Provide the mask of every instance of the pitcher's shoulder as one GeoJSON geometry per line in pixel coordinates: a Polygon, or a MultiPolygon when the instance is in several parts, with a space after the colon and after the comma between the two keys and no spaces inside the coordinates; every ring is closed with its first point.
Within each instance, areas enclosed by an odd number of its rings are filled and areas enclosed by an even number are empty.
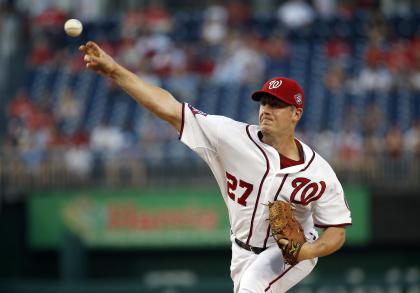
{"type": "Polygon", "coordinates": [[[305,155],[309,158],[310,156],[310,164],[308,164],[308,166],[307,171],[313,173],[313,174],[317,174],[322,177],[330,177],[336,179],[337,179],[336,173],[330,163],[312,147],[300,141],[301,142],[305,152],[305,155]]]}

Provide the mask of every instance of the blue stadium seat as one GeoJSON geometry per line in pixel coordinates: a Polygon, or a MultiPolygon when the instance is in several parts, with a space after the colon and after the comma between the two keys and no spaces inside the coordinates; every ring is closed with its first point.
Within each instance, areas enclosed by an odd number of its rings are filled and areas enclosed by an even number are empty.
{"type": "Polygon", "coordinates": [[[280,26],[278,22],[277,17],[275,13],[269,12],[259,12],[261,13],[256,13],[251,19],[250,27],[252,27],[260,36],[264,38],[268,38],[278,31],[280,26]]]}
{"type": "Polygon", "coordinates": [[[370,16],[368,12],[363,10],[358,10],[355,15],[351,18],[350,23],[352,30],[352,36],[353,42],[357,42],[361,40],[365,40],[366,36],[367,22],[370,16]]]}
{"type": "Polygon", "coordinates": [[[226,84],[219,86],[218,95],[218,102],[216,110],[216,114],[223,115],[229,117],[235,118],[237,111],[238,102],[240,91],[240,85],[236,83],[226,84]]]}
{"type": "Polygon", "coordinates": [[[418,91],[413,93],[414,97],[413,108],[413,116],[415,120],[420,120],[420,91],[418,91]]]}
{"type": "Polygon", "coordinates": [[[48,85],[51,78],[52,73],[52,69],[50,67],[46,66],[42,66],[34,70],[34,76],[32,84],[29,89],[29,96],[33,101],[37,101],[43,96],[44,92],[48,89],[48,85]]]}
{"type": "Polygon", "coordinates": [[[84,118],[83,123],[84,129],[90,131],[102,121],[107,118],[105,113],[107,98],[106,100],[108,90],[106,85],[106,81],[100,77],[96,77],[93,83],[93,85],[90,91],[87,95],[88,99],[86,101],[86,106],[83,118],[84,118]]]}

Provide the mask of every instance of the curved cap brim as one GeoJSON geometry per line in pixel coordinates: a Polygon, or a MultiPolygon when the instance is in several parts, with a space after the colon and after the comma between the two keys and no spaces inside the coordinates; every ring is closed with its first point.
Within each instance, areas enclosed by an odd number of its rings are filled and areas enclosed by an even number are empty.
{"type": "Polygon", "coordinates": [[[266,95],[271,96],[287,104],[291,104],[287,100],[279,96],[273,95],[272,93],[264,91],[265,90],[261,90],[253,93],[251,97],[253,101],[260,101],[261,97],[261,96],[266,95]]]}

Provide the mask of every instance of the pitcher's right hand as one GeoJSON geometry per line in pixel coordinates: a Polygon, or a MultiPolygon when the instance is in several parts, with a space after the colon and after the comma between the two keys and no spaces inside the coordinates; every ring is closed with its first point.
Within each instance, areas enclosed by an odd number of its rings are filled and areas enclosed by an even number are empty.
{"type": "Polygon", "coordinates": [[[111,77],[113,73],[116,69],[118,65],[111,56],[110,56],[103,50],[93,41],[88,41],[85,45],[81,45],[79,48],[80,51],[84,53],[84,60],[86,63],[86,67],[102,75],[106,76],[111,77]]]}

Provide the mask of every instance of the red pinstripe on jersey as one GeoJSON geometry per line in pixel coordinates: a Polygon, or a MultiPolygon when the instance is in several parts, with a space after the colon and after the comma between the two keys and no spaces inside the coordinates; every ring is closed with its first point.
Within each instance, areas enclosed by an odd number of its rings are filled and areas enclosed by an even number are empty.
{"type": "MultiPolygon", "coordinates": [[[[278,196],[279,195],[282,188],[289,174],[285,174],[278,189],[274,198],[274,200],[277,200],[278,196]]],[[[267,243],[269,235],[270,235],[270,225],[268,225],[265,241],[264,239],[264,246],[262,247],[266,248],[267,243]]]]}
{"type": "Polygon", "coordinates": [[[251,222],[249,233],[246,243],[248,246],[252,236],[254,220],[255,218],[256,211],[258,207],[262,187],[267,176],[269,172],[270,166],[270,164],[267,156],[264,151],[252,138],[250,134],[249,129],[250,125],[247,125],[246,130],[248,136],[252,142],[256,145],[263,155],[266,161],[266,165],[267,167],[263,177],[260,183],[256,200],[252,217],[251,222]]]}
{"type": "Polygon", "coordinates": [[[313,161],[315,157],[315,152],[311,149],[313,154],[308,164],[301,170],[299,171],[301,172],[305,171],[311,164],[313,161]]]}

